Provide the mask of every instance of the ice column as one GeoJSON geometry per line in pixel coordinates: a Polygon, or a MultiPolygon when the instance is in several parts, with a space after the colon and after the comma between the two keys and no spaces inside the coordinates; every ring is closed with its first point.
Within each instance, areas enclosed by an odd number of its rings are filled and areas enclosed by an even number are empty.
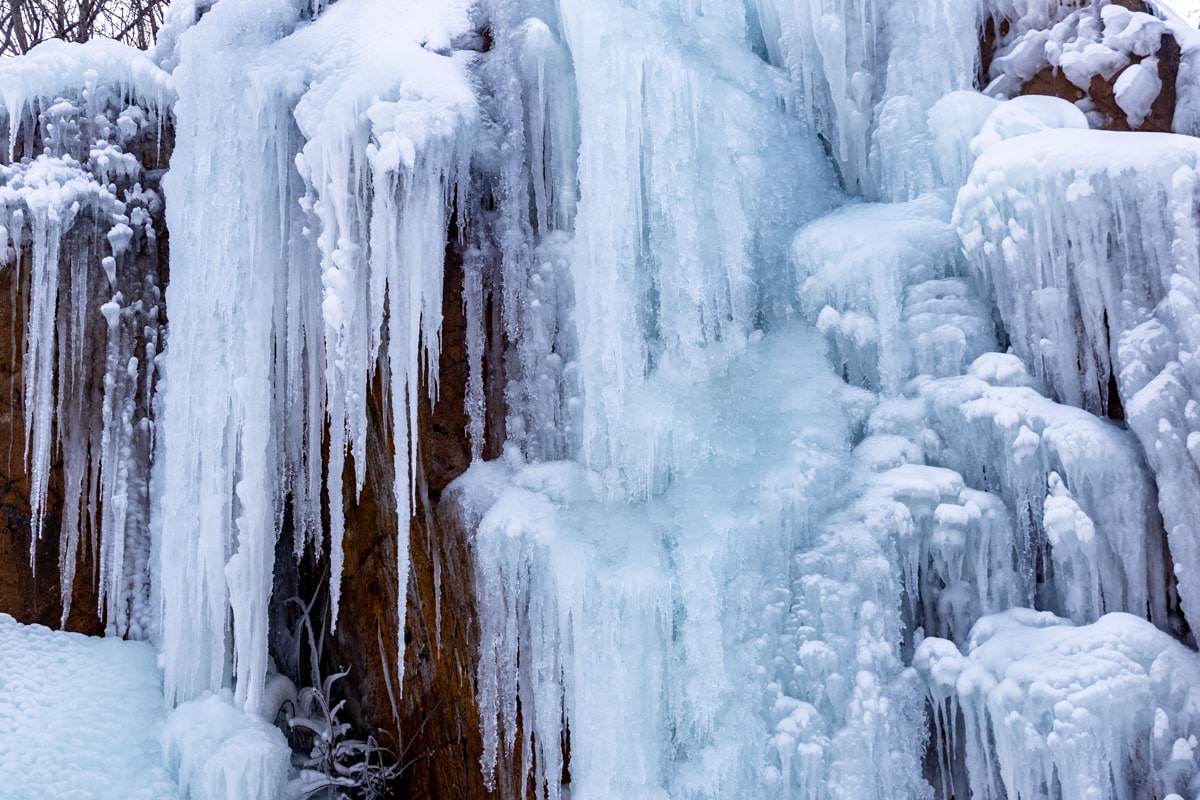
{"type": "Polygon", "coordinates": [[[481,206],[488,203],[497,211],[469,208],[471,242],[466,265],[466,297],[472,379],[468,404],[475,455],[481,456],[485,412],[482,365],[487,340],[496,341],[501,330],[510,350],[505,359],[505,435],[532,459],[558,459],[579,452],[580,395],[570,267],[578,189],[576,171],[579,143],[576,93],[570,53],[555,30],[558,10],[549,3],[501,3],[492,9],[493,48],[473,66],[488,91],[482,99],[487,134],[475,154],[470,198],[481,206]],[[491,300],[500,306],[498,330],[485,331],[486,291],[495,293],[491,300]]]}
{"type": "Polygon", "coordinates": [[[181,65],[174,71],[179,93],[176,146],[165,185],[173,247],[171,281],[167,292],[171,329],[166,355],[162,410],[161,467],[160,568],[165,694],[171,705],[224,685],[231,667],[236,675],[238,703],[258,708],[267,661],[267,605],[271,591],[276,533],[282,514],[281,448],[274,364],[276,326],[282,326],[287,270],[289,138],[292,105],[282,91],[253,84],[255,58],[296,24],[297,10],[288,0],[218,2],[180,41],[181,65]]]}
{"type": "Polygon", "coordinates": [[[648,374],[667,362],[695,363],[709,344],[743,339],[790,298],[790,276],[783,259],[790,227],[828,207],[834,191],[820,150],[780,108],[779,84],[744,43],[745,23],[741,10],[699,11],[694,4],[641,2],[619,8],[614,3],[562,0],[560,8],[580,98],[580,196],[572,270],[580,369],[585,395],[582,442],[588,463],[638,495],[661,489],[671,469],[670,418],[632,411],[632,398],[648,374]]]}

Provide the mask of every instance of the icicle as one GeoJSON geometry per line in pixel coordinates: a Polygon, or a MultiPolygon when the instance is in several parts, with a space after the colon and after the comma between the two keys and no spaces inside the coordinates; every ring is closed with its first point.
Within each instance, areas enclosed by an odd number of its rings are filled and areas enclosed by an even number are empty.
{"type": "Polygon", "coordinates": [[[339,613],[345,527],[343,474],[351,457],[356,495],[365,481],[368,398],[380,363],[394,432],[400,592],[398,641],[402,644],[408,570],[408,529],[416,495],[418,387],[436,397],[446,235],[452,200],[465,173],[476,101],[460,64],[432,46],[467,27],[462,9],[429,10],[427,30],[395,16],[381,0],[336,4],[299,29],[295,4],[226,0],[179,37],[180,132],[168,188],[177,196],[171,297],[172,341],[167,350],[166,422],[158,454],[165,460],[161,527],[168,698],[171,702],[223,684],[226,653],[232,651],[238,702],[256,708],[265,666],[267,613],[275,542],[290,493],[298,554],[319,532],[322,468],[330,522],[330,590],[334,627],[339,613]],[[193,185],[219,186],[245,201],[217,208],[206,201],[191,209],[193,185]],[[246,226],[246,214],[254,215],[248,238],[209,235],[246,226]],[[228,123],[215,140],[202,120],[219,117],[228,123]],[[255,108],[253,115],[228,117],[216,106],[255,108]],[[178,638],[189,628],[203,632],[198,648],[178,638]],[[320,457],[326,419],[328,463],[320,457]],[[231,58],[226,43],[235,39],[240,50],[231,58]],[[225,349],[202,344],[218,339],[225,349]]]}

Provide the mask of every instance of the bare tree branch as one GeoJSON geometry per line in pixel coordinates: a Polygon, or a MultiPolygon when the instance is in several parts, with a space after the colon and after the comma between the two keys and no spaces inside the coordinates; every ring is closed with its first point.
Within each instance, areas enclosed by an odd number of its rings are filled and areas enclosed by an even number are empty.
{"type": "Polygon", "coordinates": [[[82,42],[98,36],[110,37],[144,49],[151,46],[159,29],[168,0],[8,0],[0,11],[0,55],[17,55],[26,52],[46,38],[55,37],[70,41],[82,42]]]}

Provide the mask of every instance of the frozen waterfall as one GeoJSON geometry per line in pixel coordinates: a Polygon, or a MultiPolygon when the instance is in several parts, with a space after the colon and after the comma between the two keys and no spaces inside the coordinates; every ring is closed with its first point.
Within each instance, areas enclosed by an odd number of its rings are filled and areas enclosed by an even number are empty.
{"type": "MultiPolygon", "coordinates": [[[[470,545],[463,583],[435,586],[438,649],[444,594],[473,592],[475,652],[455,654],[478,708],[482,782],[499,797],[645,800],[975,798],[1114,800],[1200,798],[1200,661],[1192,632],[1200,621],[1200,360],[1200,138],[1200,34],[1155,3],[975,0],[175,0],[156,51],[50,42],[0,66],[0,254],[19,324],[23,441],[35,549],[57,507],[64,625],[83,556],[92,555],[107,632],[157,647],[166,709],[163,764],[180,797],[303,796],[314,772],[291,772],[273,714],[297,698],[279,619],[278,577],[309,557],[325,571],[329,638],[346,618],[348,517],[367,487],[371,434],[389,446],[398,599],[393,653],[376,630],[393,716],[403,683],[411,553],[409,521],[470,545]],[[439,397],[444,308],[464,309],[462,432],[471,464],[435,499],[427,487],[423,412],[439,397]],[[1174,133],[1129,133],[1162,113],[1162,62],[1177,53],[1174,133]],[[1079,101],[1017,95],[1038,74],[1078,87],[1079,101]],[[1112,108],[1098,106],[1084,90],[1111,81],[1112,108]]],[[[0,736],[0,797],[10,754],[0,736]]]]}

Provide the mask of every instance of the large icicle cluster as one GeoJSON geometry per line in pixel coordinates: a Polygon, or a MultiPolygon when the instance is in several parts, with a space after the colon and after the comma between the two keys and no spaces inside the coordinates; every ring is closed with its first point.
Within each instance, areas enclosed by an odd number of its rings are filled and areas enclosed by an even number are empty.
{"type": "Polygon", "coordinates": [[[153,629],[162,644],[171,766],[194,794],[278,794],[285,769],[279,737],[229,708],[260,709],[268,671],[268,612],[277,539],[291,525],[297,555],[328,535],[334,617],[339,603],[345,499],[364,487],[370,392],[382,386],[394,447],[401,582],[407,580],[407,524],[419,494],[418,390],[437,391],[447,231],[458,232],[468,363],[465,418],[475,463],[442,496],[441,520],[471,538],[480,645],[475,671],[486,782],[502,795],[553,798],[1126,798],[1196,796],[1200,658],[1173,638],[1200,621],[1200,537],[1187,511],[1200,492],[1200,379],[1192,376],[1200,307],[1200,145],[1180,135],[1094,133],[1095,109],[1052,98],[1003,99],[1049,63],[1079,85],[1116,75],[1117,102],[1133,122],[1160,93],[1154,57],[1167,30],[1192,54],[1176,20],[1107,3],[832,0],[484,0],[474,5],[415,0],[177,2],[154,65],[104,44],[94,47],[102,74],[59,45],[0,69],[9,133],[0,184],[5,259],[30,267],[29,452],[39,479],[57,434],[82,513],[96,492],[105,515],[101,544],[117,633],[153,629]],[[169,347],[159,359],[156,287],[130,272],[131,254],[150,248],[157,197],[140,189],[128,142],[149,136],[176,86],[177,143],[166,185],[172,247],[169,347]],[[104,404],[90,427],[52,426],[83,404],[73,368],[100,317],[106,321],[104,404]],[[102,302],[58,269],[76,219],[103,229],[102,302]],[[973,90],[980,25],[996,26],[989,95],[973,90]],[[154,443],[157,566],[146,567],[146,477],[154,443]],[[64,88],[41,89],[33,77],[48,62],[64,88]],[[158,401],[150,390],[154,362],[163,368],[158,401]]]}
{"type": "Polygon", "coordinates": [[[981,619],[974,627],[964,655],[945,640],[929,639],[919,648],[913,662],[926,677],[934,697],[940,736],[965,748],[973,798],[1035,798],[1049,795],[1069,800],[1130,797],[1182,798],[1195,796],[1200,787],[1195,758],[1200,721],[1200,666],[1194,653],[1142,619],[1126,614],[1108,614],[1090,625],[1076,626],[1047,612],[1017,609],[981,619]],[[948,729],[960,711],[964,721],[959,732],[948,729]]]}
{"type": "Polygon", "coordinates": [[[89,545],[98,556],[101,588],[99,614],[107,619],[109,632],[143,638],[152,631],[149,465],[154,436],[152,418],[155,360],[161,345],[163,314],[155,224],[163,211],[156,176],[145,174],[142,159],[158,160],[167,110],[174,98],[170,77],[139,51],[107,40],[74,46],[51,40],[21,59],[0,64],[0,145],[0,263],[12,270],[13,308],[26,309],[24,352],[22,356],[25,439],[35,550],[44,531],[52,462],[61,456],[64,486],[59,555],[64,623],[70,611],[78,548],[89,545]]]}
{"type": "Polygon", "coordinates": [[[401,627],[405,617],[408,525],[415,493],[418,386],[438,386],[432,360],[440,345],[442,270],[451,200],[466,164],[475,104],[461,60],[449,55],[451,39],[469,28],[463,6],[409,2],[400,10],[374,0],[343,1],[304,25],[297,2],[223,0],[177,40],[178,138],[166,187],[175,246],[170,289],[171,343],[166,360],[162,438],[156,466],[161,471],[162,629],[167,696],[173,702],[222,686],[232,662],[239,704],[257,710],[267,669],[267,625],[275,547],[290,502],[298,552],[319,537],[324,493],[330,527],[331,598],[336,617],[342,566],[343,476],[346,454],[353,458],[355,490],[364,483],[367,401],[375,375],[382,373],[395,431],[401,627]],[[199,185],[227,200],[217,203],[195,191],[199,185]]]}

